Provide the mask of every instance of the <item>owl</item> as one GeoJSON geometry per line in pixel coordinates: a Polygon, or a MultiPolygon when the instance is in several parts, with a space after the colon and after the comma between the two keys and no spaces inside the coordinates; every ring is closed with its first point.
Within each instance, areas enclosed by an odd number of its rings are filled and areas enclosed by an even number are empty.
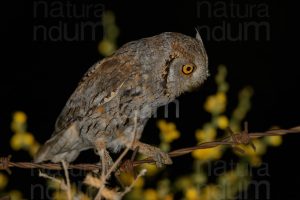
{"type": "Polygon", "coordinates": [[[40,149],[35,157],[35,162],[51,161],[56,162],[64,161],[71,162],[76,159],[81,151],[89,149],[104,150],[106,162],[112,162],[108,152],[117,152],[123,148],[137,149],[141,154],[153,158],[158,165],[173,163],[168,154],[156,147],[139,141],[146,123],[151,116],[159,107],[167,104],[183,93],[199,87],[208,77],[208,58],[198,31],[195,38],[180,33],[166,32],[161,34],[127,43],[117,50],[114,54],[99,61],[88,70],[67,102],[55,124],[55,130],[51,137],[40,149]]]}

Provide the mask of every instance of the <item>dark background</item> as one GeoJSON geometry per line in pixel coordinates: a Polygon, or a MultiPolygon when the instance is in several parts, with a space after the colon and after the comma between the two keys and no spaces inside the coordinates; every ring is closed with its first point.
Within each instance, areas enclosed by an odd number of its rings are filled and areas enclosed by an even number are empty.
{"type": "MultiPolygon", "coordinates": [[[[118,41],[119,46],[129,41],[169,31],[180,32],[191,36],[195,35],[194,26],[208,25],[211,29],[224,21],[232,25],[231,33],[237,33],[236,25],[247,21],[260,22],[264,21],[270,25],[270,39],[266,39],[264,31],[260,33],[258,41],[252,32],[248,33],[249,38],[231,42],[228,38],[220,41],[202,36],[208,53],[211,74],[215,75],[218,64],[225,64],[228,68],[229,73],[228,80],[230,84],[229,101],[229,110],[235,106],[238,91],[246,85],[252,85],[255,92],[252,101],[252,108],[246,119],[250,124],[250,130],[258,131],[269,129],[273,124],[285,128],[299,125],[300,113],[298,50],[296,44],[296,15],[295,6],[288,1],[224,1],[228,10],[231,2],[243,9],[247,6],[263,4],[267,5],[268,11],[268,16],[260,17],[254,14],[245,18],[236,16],[230,17],[209,17],[207,13],[197,14],[197,1],[128,1],[120,2],[100,1],[69,1],[74,5],[103,4],[106,10],[113,10],[116,15],[116,22],[121,31],[118,41]]],[[[43,25],[49,28],[59,21],[71,25],[88,20],[95,22],[100,19],[92,18],[44,18],[42,14],[34,18],[33,1],[11,1],[1,2],[0,16],[0,45],[1,51],[0,106],[0,155],[13,154],[13,160],[24,161],[31,159],[25,152],[12,152],[9,146],[11,113],[16,110],[23,110],[29,115],[29,131],[33,132],[38,141],[43,142],[50,136],[56,118],[84,72],[101,57],[97,50],[98,42],[103,38],[102,29],[95,40],[89,38],[73,41],[54,41],[50,39],[33,39],[33,28],[38,25],[43,25]]],[[[299,179],[300,181],[298,158],[299,135],[289,135],[284,137],[284,142],[280,148],[270,149],[264,157],[264,161],[268,163],[270,176],[258,177],[254,176],[255,180],[265,180],[270,181],[271,199],[299,199],[299,179]]],[[[208,118],[207,114],[203,113],[202,106],[206,96],[215,92],[214,80],[210,78],[198,92],[185,94],[180,97],[180,118],[170,117],[168,121],[174,121],[183,135],[180,141],[175,143],[175,147],[182,147],[194,144],[193,137],[195,129],[200,127],[208,118]]],[[[39,178],[30,176],[30,171],[14,169],[9,186],[26,192],[29,199],[30,184],[39,181],[39,178]]],[[[155,120],[153,119],[147,124],[143,140],[155,142],[152,138],[158,137],[158,131],[155,127],[155,120]]],[[[191,161],[190,156],[184,158],[176,159],[173,168],[169,171],[176,170],[182,172],[191,168],[186,160],[191,161]]],[[[250,199],[255,198],[249,189],[250,199]]],[[[263,196],[259,199],[267,199],[263,196]]],[[[73,32],[71,27],[68,31],[73,32]]]]}

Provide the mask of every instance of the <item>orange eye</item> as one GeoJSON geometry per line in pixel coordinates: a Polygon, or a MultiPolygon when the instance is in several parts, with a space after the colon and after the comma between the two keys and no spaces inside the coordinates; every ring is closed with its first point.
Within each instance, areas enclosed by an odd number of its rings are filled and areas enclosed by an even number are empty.
{"type": "Polygon", "coordinates": [[[187,75],[191,74],[194,70],[194,66],[190,64],[187,64],[183,66],[182,69],[183,74],[187,75]]]}

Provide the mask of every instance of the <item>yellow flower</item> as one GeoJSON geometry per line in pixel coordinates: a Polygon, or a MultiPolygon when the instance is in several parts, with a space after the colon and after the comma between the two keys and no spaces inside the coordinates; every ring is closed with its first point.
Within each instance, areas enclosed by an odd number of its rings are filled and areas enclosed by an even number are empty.
{"type": "Polygon", "coordinates": [[[199,149],[192,152],[192,156],[197,159],[202,160],[212,160],[219,159],[222,155],[221,147],[219,146],[217,146],[217,147],[205,149],[199,149]]]}
{"type": "Polygon", "coordinates": [[[127,173],[121,173],[119,178],[120,178],[121,181],[123,185],[129,186],[132,182],[134,179],[132,175],[133,174],[127,173]]]}
{"type": "MultiPolygon", "coordinates": [[[[47,186],[52,189],[55,190],[59,190],[61,188],[61,184],[59,182],[51,180],[50,178],[48,181],[47,179],[47,186]]],[[[55,178],[59,180],[59,181],[63,181],[63,179],[61,178],[55,178]]]]}
{"type": "Polygon", "coordinates": [[[186,176],[185,176],[178,178],[175,183],[175,187],[179,190],[185,190],[193,185],[193,184],[192,180],[193,181],[190,177],[186,176]]]}
{"type": "Polygon", "coordinates": [[[52,196],[54,200],[67,200],[67,195],[65,191],[61,190],[57,190],[53,192],[52,196]]]}
{"type": "Polygon", "coordinates": [[[196,131],[195,136],[196,138],[199,142],[204,140],[206,137],[205,132],[203,130],[199,129],[197,130],[196,131]]]}
{"type": "Polygon", "coordinates": [[[257,167],[261,166],[262,162],[261,158],[258,156],[251,156],[249,162],[250,160],[250,165],[253,167],[257,167]]]}
{"type": "Polygon", "coordinates": [[[102,21],[103,19],[103,24],[108,25],[115,24],[115,14],[111,11],[105,11],[103,14],[102,19],[103,17],[102,21]]]}
{"type": "Polygon", "coordinates": [[[29,152],[32,157],[35,155],[40,147],[40,144],[36,142],[33,143],[33,144],[29,146],[29,152]]]}
{"type": "Polygon", "coordinates": [[[11,139],[10,143],[13,150],[19,150],[23,148],[27,149],[32,145],[33,145],[35,141],[34,136],[30,133],[15,133],[11,139]]]}
{"type": "Polygon", "coordinates": [[[21,111],[16,111],[18,112],[13,113],[11,125],[11,130],[14,132],[25,132],[26,130],[26,125],[27,117],[25,113],[21,111]]]}
{"type": "Polygon", "coordinates": [[[237,152],[236,151],[237,155],[244,157],[246,155],[249,160],[251,166],[258,167],[261,165],[262,161],[260,156],[264,155],[266,152],[267,148],[266,144],[262,142],[263,141],[259,139],[255,139],[254,141],[253,139],[253,143],[255,147],[255,150],[253,149],[251,145],[243,146],[245,145],[240,145],[241,148],[244,152],[245,153],[237,152]]]}
{"type": "Polygon", "coordinates": [[[136,189],[131,190],[129,193],[128,193],[124,199],[128,200],[126,199],[138,200],[142,197],[144,196],[144,190],[136,189]]]}
{"type": "Polygon", "coordinates": [[[159,120],[157,124],[157,125],[160,130],[161,134],[161,138],[163,142],[170,143],[175,140],[179,138],[180,136],[180,132],[176,129],[176,125],[173,123],[172,122],[168,123],[164,120],[159,120]]]}
{"type": "MultiPolygon", "coordinates": [[[[80,194],[79,196],[79,200],[91,200],[91,198],[85,194],[80,194]]],[[[74,199],[75,199],[75,198],[74,197],[74,199]]]]}
{"type": "Polygon", "coordinates": [[[225,79],[227,75],[227,69],[225,65],[219,65],[218,68],[218,72],[216,76],[215,75],[215,80],[218,85],[224,83],[225,83],[225,79]]]}
{"type": "Polygon", "coordinates": [[[282,136],[268,136],[264,138],[264,139],[268,145],[273,146],[280,146],[282,143],[282,136]]]}
{"type": "Polygon", "coordinates": [[[205,124],[203,128],[203,130],[197,130],[195,134],[196,138],[199,142],[205,142],[214,140],[217,134],[217,132],[215,128],[210,124],[205,124]]]}
{"type": "Polygon", "coordinates": [[[0,173],[0,190],[4,189],[6,186],[8,182],[8,179],[6,175],[2,173],[0,173]]]}
{"type": "Polygon", "coordinates": [[[98,50],[102,55],[107,56],[111,55],[116,49],[116,45],[111,41],[104,39],[99,43],[98,48],[98,50]]]}
{"type": "Polygon", "coordinates": [[[201,185],[206,183],[207,181],[207,174],[204,172],[201,171],[196,173],[192,176],[193,181],[198,184],[202,184],[201,185]]]}
{"type": "Polygon", "coordinates": [[[146,169],[147,171],[146,176],[150,176],[150,177],[155,175],[160,170],[156,167],[157,166],[153,164],[149,164],[145,163],[146,164],[142,164],[141,168],[146,169]]]}
{"type": "Polygon", "coordinates": [[[29,146],[33,145],[33,144],[35,140],[33,134],[29,133],[24,133],[23,136],[23,144],[25,147],[29,147],[29,146]]]}
{"type": "Polygon", "coordinates": [[[215,200],[222,199],[220,195],[221,195],[220,188],[216,185],[208,185],[202,189],[201,194],[199,198],[199,199],[204,200],[215,200]]]}
{"type": "Polygon", "coordinates": [[[165,130],[167,126],[167,122],[164,120],[159,120],[157,123],[157,127],[161,130],[165,130]]]}
{"type": "Polygon", "coordinates": [[[170,143],[175,140],[179,138],[180,136],[180,135],[179,131],[175,130],[173,131],[167,132],[164,134],[163,135],[163,141],[167,142],[165,143],[170,143]]]}
{"type": "Polygon", "coordinates": [[[237,120],[240,121],[245,118],[245,116],[248,110],[243,107],[239,106],[241,107],[236,108],[233,112],[232,117],[237,120]]]}
{"type": "Polygon", "coordinates": [[[225,111],[226,107],[226,102],[227,102],[226,98],[226,94],[223,92],[218,92],[217,94],[209,96],[206,100],[206,101],[204,105],[204,109],[208,112],[212,113],[213,114],[219,114],[225,111]]]}
{"type": "MultiPolygon", "coordinates": [[[[121,173],[119,179],[120,177],[120,181],[121,180],[123,185],[127,186],[131,185],[134,180],[134,176],[132,174],[128,173],[121,173]]],[[[144,181],[143,177],[141,177],[137,179],[134,185],[135,188],[142,188],[144,185],[144,181]]]]}
{"type": "Polygon", "coordinates": [[[116,39],[119,35],[119,29],[115,24],[111,24],[106,27],[106,32],[105,36],[108,40],[115,41],[116,39]]]}
{"type": "Polygon", "coordinates": [[[13,200],[19,200],[24,199],[22,197],[22,193],[20,191],[16,190],[11,190],[9,193],[10,199],[13,200]]]}
{"type": "Polygon", "coordinates": [[[222,185],[234,185],[238,179],[237,173],[234,171],[230,171],[228,172],[227,172],[219,177],[219,183],[222,185]]]}
{"type": "Polygon", "coordinates": [[[171,132],[175,130],[176,130],[176,125],[174,123],[170,122],[171,123],[167,123],[164,130],[162,131],[167,132],[171,132]]]}
{"type": "Polygon", "coordinates": [[[223,130],[227,128],[229,124],[229,120],[228,119],[225,115],[220,115],[222,116],[218,116],[217,119],[217,126],[221,129],[223,130]]]}
{"type": "Polygon", "coordinates": [[[20,111],[16,111],[18,112],[13,113],[13,121],[17,122],[18,123],[25,123],[27,120],[27,116],[24,112],[20,111]]]}
{"type": "Polygon", "coordinates": [[[251,145],[244,146],[246,145],[239,145],[239,147],[245,152],[243,153],[236,151],[237,155],[239,155],[243,157],[243,156],[247,155],[249,157],[256,156],[260,156],[264,154],[265,154],[266,150],[266,146],[261,140],[257,139],[256,139],[252,141],[254,146],[255,146],[255,150],[251,145]]]}
{"type": "MultiPolygon", "coordinates": [[[[68,200],[66,191],[64,190],[58,189],[60,190],[55,190],[52,195],[54,200],[68,200]]],[[[77,192],[76,186],[77,185],[73,184],[71,186],[71,199],[75,199],[75,196],[77,192]]]]}
{"type": "Polygon", "coordinates": [[[234,132],[239,132],[241,130],[241,126],[240,122],[232,118],[231,119],[229,126],[234,132]]]}
{"type": "Polygon", "coordinates": [[[199,193],[197,189],[193,187],[189,188],[185,191],[185,196],[187,200],[198,200],[199,198],[199,193]]]}
{"type": "Polygon", "coordinates": [[[143,177],[139,177],[136,181],[134,187],[137,188],[143,188],[144,184],[144,178],[143,177]]]}
{"type": "Polygon", "coordinates": [[[226,104],[226,98],[227,100],[226,95],[224,92],[218,92],[216,95],[216,99],[218,103],[222,104],[226,104]]]}
{"type": "Polygon", "coordinates": [[[173,200],[174,198],[175,197],[171,194],[167,194],[167,195],[163,197],[163,200],[173,200]]]}
{"type": "Polygon", "coordinates": [[[12,149],[16,151],[21,149],[22,147],[22,137],[21,133],[17,133],[15,134],[14,134],[10,141],[10,146],[11,144],[12,149]]]}
{"type": "Polygon", "coordinates": [[[246,152],[249,154],[247,155],[261,155],[265,154],[266,150],[266,146],[261,140],[257,139],[253,140],[253,143],[255,147],[255,151],[249,144],[246,148],[246,152]]]}
{"type": "Polygon", "coordinates": [[[204,109],[208,112],[212,112],[212,111],[214,108],[216,104],[216,101],[215,96],[209,96],[209,98],[208,96],[204,105],[204,109]]]}
{"type": "Polygon", "coordinates": [[[247,113],[250,109],[251,108],[251,104],[250,100],[253,94],[253,89],[250,87],[244,87],[239,93],[239,99],[237,107],[233,111],[231,119],[236,123],[240,123],[245,117],[247,113]]]}
{"type": "Polygon", "coordinates": [[[221,82],[223,83],[218,84],[218,91],[221,92],[227,92],[229,89],[229,84],[225,82],[221,82]]]}
{"type": "Polygon", "coordinates": [[[158,200],[158,195],[156,191],[157,190],[151,189],[146,189],[144,192],[144,199],[147,200],[158,200]]]}

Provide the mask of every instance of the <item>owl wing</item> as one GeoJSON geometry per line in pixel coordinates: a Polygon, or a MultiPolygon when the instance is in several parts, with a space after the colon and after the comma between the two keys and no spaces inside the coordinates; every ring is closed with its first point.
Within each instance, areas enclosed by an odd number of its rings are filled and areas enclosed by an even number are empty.
{"type": "Polygon", "coordinates": [[[58,162],[61,160],[65,160],[69,162],[73,161],[78,155],[81,150],[86,149],[80,142],[81,138],[77,125],[77,121],[84,117],[88,116],[88,114],[93,112],[100,106],[113,98],[116,93],[120,92],[124,83],[130,79],[134,73],[134,68],[130,61],[123,59],[116,55],[106,58],[92,66],[83,77],[78,86],[67,102],[64,108],[58,118],[55,125],[55,130],[50,139],[44,144],[35,157],[35,162],[41,162],[47,160],[51,160],[54,162],[58,162]]]}
{"type": "Polygon", "coordinates": [[[123,85],[129,78],[131,73],[133,75],[133,67],[127,62],[121,61],[117,56],[112,56],[101,61],[92,66],[83,77],[78,86],[74,92],[69,99],[61,113],[58,118],[56,122],[55,128],[55,132],[59,132],[64,129],[70,126],[73,122],[86,116],[100,106],[108,101],[119,91],[120,91],[123,85]]]}

